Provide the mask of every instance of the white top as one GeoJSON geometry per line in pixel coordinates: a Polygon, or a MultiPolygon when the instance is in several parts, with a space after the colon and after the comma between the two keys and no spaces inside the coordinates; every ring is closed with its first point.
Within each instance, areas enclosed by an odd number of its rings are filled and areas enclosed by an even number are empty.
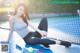
{"type": "Polygon", "coordinates": [[[28,26],[24,21],[19,21],[15,16],[14,18],[14,30],[23,38],[29,33],[28,26]]]}

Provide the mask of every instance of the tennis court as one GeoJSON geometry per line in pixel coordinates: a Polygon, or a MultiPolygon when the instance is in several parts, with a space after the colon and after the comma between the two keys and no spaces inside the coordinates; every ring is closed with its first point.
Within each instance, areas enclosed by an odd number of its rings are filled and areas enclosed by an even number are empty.
{"type": "MultiPolygon", "coordinates": [[[[45,17],[48,19],[48,37],[51,38],[56,39],[62,41],[68,41],[72,43],[72,46],[69,48],[67,48],[63,46],[57,45],[49,45],[51,46],[49,50],[47,50],[39,45],[36,45],[34,46],[26,44],[26,48],[31,47],[36,48],[41,50],[45,53],[79,53],[80,51],[80,0],[1,0],[0,3],[1,3],[0,6],[0,35],[1,33],[0,38],[3,39],[2,36],[2,34],[4,34],[3,36],[5,35],[6,36],[8,35],[10,27],[9,26],[9,22],[8,20],[9,16],[13,15],[15,9],[17,5],[17,4],[21,3],[25,3],[23,4],[27,5],[29,13],[30,19],[34,24],[35,26],[39,26],[37,25],[39,24],[41,19],[45,17]]],[[[35,31],[35,30],[29,27],[28,27],[31,31],[35,31]]],[[[28,51],[21,51],[22,53],[26,53],[28,51]]],[[[19,47],[16,49],[20,49],[19,47]]],[[[4,40],[6,38],[5,36],[4,40]]],[[[9,47],[11,45],[10,43],[9,47]]]]}
{"type": "MultiPolygon", "coordinates": [[[[66,50],[66,53],[75,53],[80,52],[79,48],[80,50],[80,44],[79,46],[80,42],[80,18],[75,16],[76,17],[72,16],[70,17],[55,17],[47,18],[48,20],[48,37],[55,38],[55,39],[67,41],[72,42],[72,43],[72,45],[70,48],[66,48],[62,46],[56,45],[51,45],[51,51],[55,53],[64,53],[66,50]],[[77,43],[75,44],[73,44],[73,43],[77,43]]],[[[1,25],[0,23],[0,26],[4,28],[9,28],[9,22],[7,21],[0,21],[1,25]]],[[[32,18],[31,20],[34,24],[38,25],[41,19],[42,18],[32,18]]],[[[31,27],[30,29],[32,30],[31,27]]]]}

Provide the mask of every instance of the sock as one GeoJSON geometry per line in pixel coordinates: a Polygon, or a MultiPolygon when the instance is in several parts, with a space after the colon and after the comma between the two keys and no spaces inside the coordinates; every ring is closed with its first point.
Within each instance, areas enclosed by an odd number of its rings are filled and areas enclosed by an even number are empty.
{"type": "Polygon", "coordinates": [[[56,44],[60,45],[61,43],[61,41],[56,40],[56,42],[55,40],[56,44]]]}

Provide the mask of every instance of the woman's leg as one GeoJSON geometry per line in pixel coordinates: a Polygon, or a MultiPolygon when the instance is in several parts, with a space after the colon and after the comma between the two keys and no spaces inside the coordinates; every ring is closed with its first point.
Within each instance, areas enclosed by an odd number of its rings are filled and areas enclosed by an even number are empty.
{"type": "MultiPolygon", "coordinates": [[[[43,45],[56,44],[56,43],[60,43],[61,45],[66,45],[67,44],[67,42],[63,42],[63,43],[61,42],[61,43],[58,41],[58,42],[56,42],[55,40],[49,40],[49,39],[41,39],[41,35],[37,31],[36,32],[31,32],[28,35],[26,35],[26,37],[24,37],[24,39],[26,43],[31,44],[31,45],[34,45],[34,44],[43,44],[43,45]],[[65,43],[66,43],[66,44],[65,43]]],[[[47,31],[47,28],[48,26],[47,26],[47,19],[46,18],[44,18],[41,21],[38,27],[40,30],[44,30],[47,31]],[[46,23],[44,24],[44,23],[46,23]],[[42,26],[43,26],[43,27],[42,26]]],[[[71,44],[68,43],[69,45],[68,46],[71,44]]]]}
{"type": "MultiPolygon", "coordinates": [[[[37,32],[31,32],[24,37],[25,42],[30,42],[28,43],[35,44],[55,44],[55,41],[53,41],[46,39],[41,39],[41,34],[36,31],[37,32]],[[35,37],[33,40],[32,37],[35,37]],[[27,40],[28,40],[29,41],[27,41],[27,40]]],[[[42,18],[42,19],[38,27],[41,31],[42,30],[47,31],[48,27],[48,25],[47,18],[42,18]]]]}
{"type": "MultiPolygon", "coordinates": [[[[41,19],[40,23],[38,27],[39,29],[47,32],[48,28],[48,23],[47,18],[42,18],[42,21],[41,19]]],[[[33,36],[40,38],[41,38],[41,34],[40,33],[36,31],[36,33],[35,31],[33,36]]]]}
{"type": "MultiPolygon", "coordinates": [[[[47,18],[42,18],[38,27],[39,29],[47,32],[48,30],[48,23],[47,18]]],[[[41,34],[36,31],[36,33],[35,31],[33,36],[36,37],[41,38],[42,37],[41,34]]],[[[43,44],[44,46],[49,47],[49,44],[43,44]]],[[[43,40],[43,42],[44,42],[44,41],[43,40]]],[[[46,41],[45,40],[45,42],[46,42],[46,41]]]]}
{"type": "Polygon", "coordinates": [[[36,44],[44,44],[42,45],[51,44],[55,44],[55,41],[54,41],[47,39],[43,39],[36,37],[32,38],[34,37],[30,37],[28,40],[28,43],[33,45],[36,44]]]}
{"type": "Polygon", "coordinates": [[[32,38],[34,37],[30,37],[28,40],[28,44],[34,45],[37,44],[41,44],[45,46],[43,47],[49,48],[49,44],[57,44],[62,45],[66,47],[72,46],[71,45],[71,43],[66,41],[60,41],[47,39],[43,39],[36,37],[32,38]]]}
{"type": "Polygon", "coordinates": [[[30,32],[23,38],[26,43],[29,43],[29,38],[31,38],[34,32],[30,32]]]}
{"type": "Polygon", "coordinates": [[[24,38],[24,41],[27,43],[32,45],[37,44],[44,44],[42,45],[49,44],[55,44],[55,41],[54,41],[47,39],[43,39],[36,37],[32,36],[34,35],[34,32],[32,32],[28,33],[24,38]]]}

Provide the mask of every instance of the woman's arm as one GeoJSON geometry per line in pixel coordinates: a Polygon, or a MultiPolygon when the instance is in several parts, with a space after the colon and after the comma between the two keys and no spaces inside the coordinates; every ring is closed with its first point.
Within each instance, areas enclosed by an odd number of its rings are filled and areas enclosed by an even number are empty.
{"type": "Polygon", "coordinates": [[[47,33],[48,32],[44,31],[41,30],[37,28],[39,27],[34,26],[34,25],[31,21],[27,20],[29,26],[30,26],[35,30],[41,34],[42,36],[45,35],[46,37],[47,33]]]}
{"type": "Polygon", "coordinates": [[[8,42],[10,39],[14,29],[13,26],[13,17],[11,17],[9,18],[9,22],[10,28],[9,37],[8,42]]]}

